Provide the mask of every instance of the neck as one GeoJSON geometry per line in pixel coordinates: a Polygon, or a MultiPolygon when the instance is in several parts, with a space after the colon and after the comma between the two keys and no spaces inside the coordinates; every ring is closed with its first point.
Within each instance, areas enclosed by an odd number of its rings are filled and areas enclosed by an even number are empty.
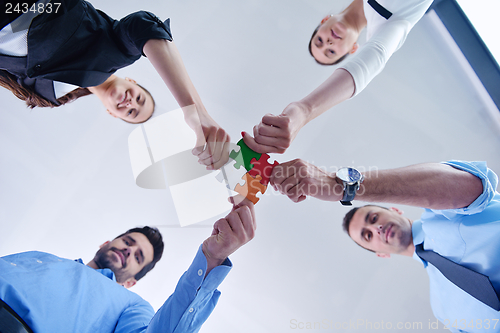
{"type": "Polygon", "coordinates": [[[349,26],[356,30],[359,33],[366,27],[367,23],[364,13],[363,6],[363,0],[354,0],[343,12],[339,14],[349,26]]]}
{"type": "MultiPolygon", "coordinates": [[[[413,242],[413,234],[411,231],[410,243],[407,248],[406,250],[399,254],[411,257],[413,257],[413,255],[415,251],[415,246],[413,242]]],[[[410,224],[410,230],[412,231],[413,220],[408,219],[408,220],[410,224]]]]}
{"type": "Polygon", "coordinates": [[[411,243],[406,250],[401,253],[398,254],[402,255],[407,256],[412,258],[415,251],[415,247],[413,243],[413,238],[411,243]]]}
{"type": "Polygon", "coordinates": [[[86,265],[94,269],[99,269],[98,265],[97,264],[94,260],[92,260],[86,265]]]}
{"type": "Polygon", "coordinates": [[[117,78],[117,76],[113,75],[111,75],[106,81],[101,84],[97,86],[92,87],[88,87],[89,91],[93,93],[95,95],[99,97],[102,96],[109,87],[117,78]]]}

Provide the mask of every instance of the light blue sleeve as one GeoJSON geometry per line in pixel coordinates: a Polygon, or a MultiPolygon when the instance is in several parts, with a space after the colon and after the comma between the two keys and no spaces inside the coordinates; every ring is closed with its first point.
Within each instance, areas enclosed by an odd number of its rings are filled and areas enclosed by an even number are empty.
{"type": "Polygon", "coordinates": [[[220,296],[220,292],[216,289],[232,268],[232,264],[228,258],[223,264],[212,269],[209,274],[205,278],[205,272],[207,268],[207,262],[201,245],[191,265],[188,269],[182,276],[179,281],[174,292],[157,312],[149,324],[147,332],[178,333],[185,333],[198,332],[215,307],[220,296]]]}
{"type": "Polygon", "coordinates": [[[432,210],[434,213],[443,215],[451,219],[453,215],[470,215],[478,213],[484,210],[495,196],[498,183],[498,177],[492,170],[488,168],[486,162],[472,162],[452,160],[453,161],[441,162],[455,168],[466,171],[481,179],[483,187],[483,191],[472,204],[466,207],[457,209],[439,210],[432,210]]]}

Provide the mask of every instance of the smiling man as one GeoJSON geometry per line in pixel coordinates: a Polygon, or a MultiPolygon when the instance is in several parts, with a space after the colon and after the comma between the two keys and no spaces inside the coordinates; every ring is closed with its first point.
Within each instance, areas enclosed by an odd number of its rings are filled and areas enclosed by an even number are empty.
{"type": "Polygon", "coordinates": [[[148,227],[135,228],[101,245],[94,258],[85,266],[81,260],[71,260],[40,252],[26,252],[0,257],[0,332],[9,333],[100,332],[133,333],[146,332],[198,332],[217,304],[220,294],[217,288],[231,270],[232,264],[228,256],[253,238],[256,226],[253,204],[246,200],[236,206],[226,217],[215,222],[212,233],[199,248],[191,265],[180,279],[174,292],[156,314],[149,303],[136,294],[126,289],[131,287],[156,265],[162,255],[164,246],[161,235],[157,229],[148,227]]]}
{"type": "Polygon", "coordinates": [[[396,169],[382,170],[361,173],[352,168],[343,168],[332,174],[302,160],[294,160],[275,167],[271,176],[270,183],[294,202],[300,202],[311,196],[324,200],[339,201],[344,205],[350,205],[353,200],[411,205],[426,208],[419,220],[413,220],[404,216],[400,209],[369,205],[352,209],[346,214],[343,224],[344,229],[357,244],[383,258],[396,254],[412,257],[425,267],[430,279],[431,306],[436,317],[454,332],[500,332],[500,301],[497,295],[500,289],[500,195],[497,191],[498,177],[484,162],[449,161],[444,163],[426,163],[396,169]]]}

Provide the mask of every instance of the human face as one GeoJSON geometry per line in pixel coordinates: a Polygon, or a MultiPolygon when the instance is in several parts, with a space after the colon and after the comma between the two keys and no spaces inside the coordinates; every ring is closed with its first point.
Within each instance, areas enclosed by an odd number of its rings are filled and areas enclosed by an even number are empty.
{"type": "Polygon", "coordinates": [[[331,16],[325,21],[321,25],[311,42],[311,52],[314,58],[321,63],[326,64],[331,64],[335,62],[340,58],[346,54],[355,52],[357,48],[356,42],[359,34],[356,30],[349,27],[349,25],[344,22],[343,17],[339,15],[331,16]]]}
{"type": "Polygon", "coordinates": [[[148,119],[151,115],[154,108],[153,98],[133,80],[126,78],[124,79],[116,77],[107,87],[101,100],[111,115],[132,123],[140,123],[148,119]]]}
{"type": "Polygon", "coordinates": [[[380,256],[388,256],[391,254],[402,254],[407,252],[412,245],[412,233],[410,220],[402,216],[402,212],[394,208],[388,209],[376,206],[366,206],[358,209],[353,216],[349,228],[349,234],[356,243],[365,248],[374,251],[380,256]]]}
{"type": "Polygon", "coordinates": [[[117,282],[127,287],[133,286],[136,281],[134,277],[139,272],[148,264],[152,262],[154,254],[153,247],[145,235],[137,232],[133,232],[122,236],[113,240],[113,241],[104,243],[94,257],[94,261],[99,268],[109,268],[114,272],[117,282]]]}

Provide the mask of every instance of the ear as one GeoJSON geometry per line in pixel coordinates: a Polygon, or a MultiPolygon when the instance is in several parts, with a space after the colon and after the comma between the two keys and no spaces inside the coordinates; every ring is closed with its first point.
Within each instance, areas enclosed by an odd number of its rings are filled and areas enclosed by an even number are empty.
{"type": "Polygon", "coordinates": [[[100,245],[99,248],[101,248],[108,244],[109,242],[110,244],[110,241],[106,241],[106,242],[100,245]]]}
{"type": "Polygon", "coordinates": [[[357,51],[358,47],[359,47],[357,43],[355,42],[350,52],[348,53],[353,54],[357,51]]]}
{"type": "Polygon", "coordinates": [[[134,80],[130,78],[127,77],[124,79],[130,82],[132,82],[136,84],[138,83],[134,80]]]}
{"type": "Polygon", "coordinates": [[[136,283],[138,281],[134,278],[132,277],[128,279],[122,283],[120,284],[123,286],[128,289],[129,288],[133,287],[136,283]]]}
{"type": "Polygon", "coordinates": [[[323,24],[331,17],[329,16],[327,16],[322,19],[320,24],[322,25],[323,24]]]}
{"type": "Polygon", "coordinates": [[[112,113],[107,109],[106,112],[107,110],[108,114],[116,118],[118,117],[116,115],[112,113]]]}
{"type": "Polygon", "coordinates": [[[390,258],[390,254],[388,253],[383,253],[377,252],[376,255],[381,258],[390,258]]]}
{"type": "Polygon", "coordinates": [[[399,214],[400,215],[404,214],[403,213],[403,211],[395,207],[392,207],[389,209],[399,214]]]}

